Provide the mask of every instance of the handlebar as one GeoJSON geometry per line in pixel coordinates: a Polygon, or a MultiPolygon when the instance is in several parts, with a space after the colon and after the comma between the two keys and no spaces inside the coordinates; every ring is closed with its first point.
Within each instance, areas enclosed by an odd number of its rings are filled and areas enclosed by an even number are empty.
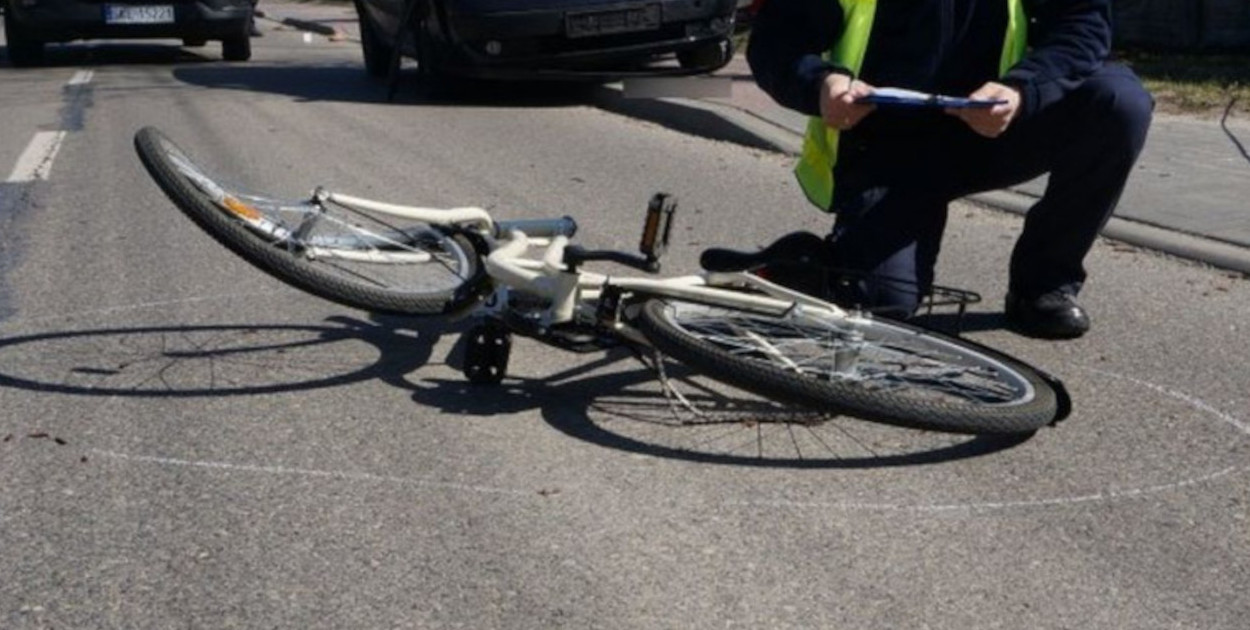
{"type": "Polygon", "coordinates": [[[508,233],[513,230],[519,231],[531,237],[544,238],[559,236],[571,237],[576,234],[578,227],[574,219],[568,215],[560,218],[540,219],[527,219],[498,221],[494,228],[494,236],[497,238],[508,233]]]}
{"type": "Polygon", "coordinates": [[[564,249],[563,261],[570,271],[575,271],[584,263],[590,261],[604,261],[613,262],[654,274],[660,270],[660,264],[658,258],[611,250],[589,250],[576,245],[570,245],[564,249]]]}

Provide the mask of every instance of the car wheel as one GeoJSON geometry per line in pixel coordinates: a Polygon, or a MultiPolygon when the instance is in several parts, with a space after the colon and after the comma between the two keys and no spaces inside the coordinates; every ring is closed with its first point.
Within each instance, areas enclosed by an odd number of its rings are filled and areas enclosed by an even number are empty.
{"type": "Polygon", "coordinates": [[[246,61],[250,59],[251,55],[251,45],[250,36],[246,33],[222,40],[222,55],[224,60],[229,61],[246,61]]]}
{"type": "Polygon", "coordinates": [[[377,30],[377,26],[369,19],[361,6],[357,3],[356,7],[358,12],[361,44],[365,67],[367,74],[373,77],[385,77],[389,74],[391,61],[395,48],[386,44],[381,38],[377,30]]]}
{"type": "Polygon", "coordinates": [[[728,44],[723,41],[716,41],[691,49],[677,52],[677,59],[682,68],[692,70],[696,69],[715,70],[726,64],[729,58],[728,49],[728,44]]]}
{"type": "Polygon", "coordinates": [[[40,65],[43,60],[44,42],[26,37],[24,33],[20,33],[20,26],[10,9],[4,17],[7,52],[10,64],[15,67],[28,67],[40,65]]]}

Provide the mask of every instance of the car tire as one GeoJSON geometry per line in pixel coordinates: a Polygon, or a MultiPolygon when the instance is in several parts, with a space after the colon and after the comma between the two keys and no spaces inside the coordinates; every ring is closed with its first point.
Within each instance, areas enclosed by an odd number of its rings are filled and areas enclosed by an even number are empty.
{"type": "Polygon", "coordinates": [[[389,75],[391,60],[395,49],[384,42],[377,31],[377,27],[367,16],[363,8],[357,2],[356,7],[358,14],[362,52],[366,71],[369,76],[383,79],[389,75]]]}
{"type": "Polygon", "coordinates": [[[39,65],[43,62],[44,42],[27,37],[20,31],[20,27],[11,9],[7,9],[4,17],[7,52],[10,64],[15,67],[30,67],[39,65]]]}
{"type": "Polygon", "coordinates": [[[234,62],[248,61],[251,56],[251,46],[250,35],[245,32],[240,35],[235,36],[222,40],[222,55],[224,60],[234,62]]]}
{"type": "Polygon", "coordinates": [[[676,54],[679,64],[683,69],[692,70],[701,69],[710,71],[722,67],[728,60],[728,45],[723,41],[714,41],[692,49],[680,51],[676,54]]]}

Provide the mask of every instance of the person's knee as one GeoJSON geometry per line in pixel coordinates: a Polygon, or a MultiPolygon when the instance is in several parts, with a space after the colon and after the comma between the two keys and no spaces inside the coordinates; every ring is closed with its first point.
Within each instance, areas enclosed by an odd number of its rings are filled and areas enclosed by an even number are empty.
{"type": "Polygon", "coordinates": [[[900,318],[910,317],[917,309],[920,302],[922,282],[916,260],[916,243],[900,243],[882,238],[872,238],[873,234],[851,234],[859,238],[848,238],[846,232],[835,229],[831,238],[829,259],[834,273],[830,278],[830,293],[834,302],[845,308],[867,310],[900,318]]]}
{"type": "Polygon", "coordinates": [[[875,274],[860,275],[854,274],[837,277],[831,291],[833,301],[844,308],[853,309],[862,309],[900,319],[908,319],[916,313],[923,297],[918,283],[914,281],[888,278],[875,274]]]}
{"type": "Polygon", "coordinates": [[[873,309],[874,312],[899,319],[907,319],[913,316],[918,309],[922,298],[920,287],[917,283],[906,281],[880,280],[878,289],[876,293],[876,303],[873,309]]]}
{"type": "Polygon", "coordinates": [[[1136,154],[1144,144],[1154,109],[1154,99],[1128,67],[1112,65],[1090,79],[1086,87],[1091,93],[1091,113],[1095,113],[1098,119],[1095,123],[1100,135],[1107,139],[1119,142],[1128,150],[1136,154]]]}

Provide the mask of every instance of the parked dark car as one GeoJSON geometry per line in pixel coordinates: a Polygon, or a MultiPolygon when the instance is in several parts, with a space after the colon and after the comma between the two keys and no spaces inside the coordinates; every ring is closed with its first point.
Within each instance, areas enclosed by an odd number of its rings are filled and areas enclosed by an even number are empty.
{"type": "Polygon", "coordinates": [[[619,78],[633,75],[690,74],[709,72],[726,64],[732,55],[731,37],[738,0],[356,0],[366,70],[373,76],[386,76],[397,44],[404,56],[416,59],[422,74],[450,74],[488,78],[619,78]],[[409,20],[400,28],[407,2],[413,2],[409,20]],[[679,63],[658,64],[653,62],[674,57],[679,63]]]}
{"type": "Polygon", "coordinates": [[[0,0],[5,6],[4,25],[9,60],[13,66],[33,66],[42,62],[45,43],[89,39],[178,38],[187,46],[203,46],[211,39],[222,41],[222,57],[230,61],[245,61],[251,57],[250,30],[253,18],[252,0],[121,0],[115,3],[104,0],[0,0]]]}

